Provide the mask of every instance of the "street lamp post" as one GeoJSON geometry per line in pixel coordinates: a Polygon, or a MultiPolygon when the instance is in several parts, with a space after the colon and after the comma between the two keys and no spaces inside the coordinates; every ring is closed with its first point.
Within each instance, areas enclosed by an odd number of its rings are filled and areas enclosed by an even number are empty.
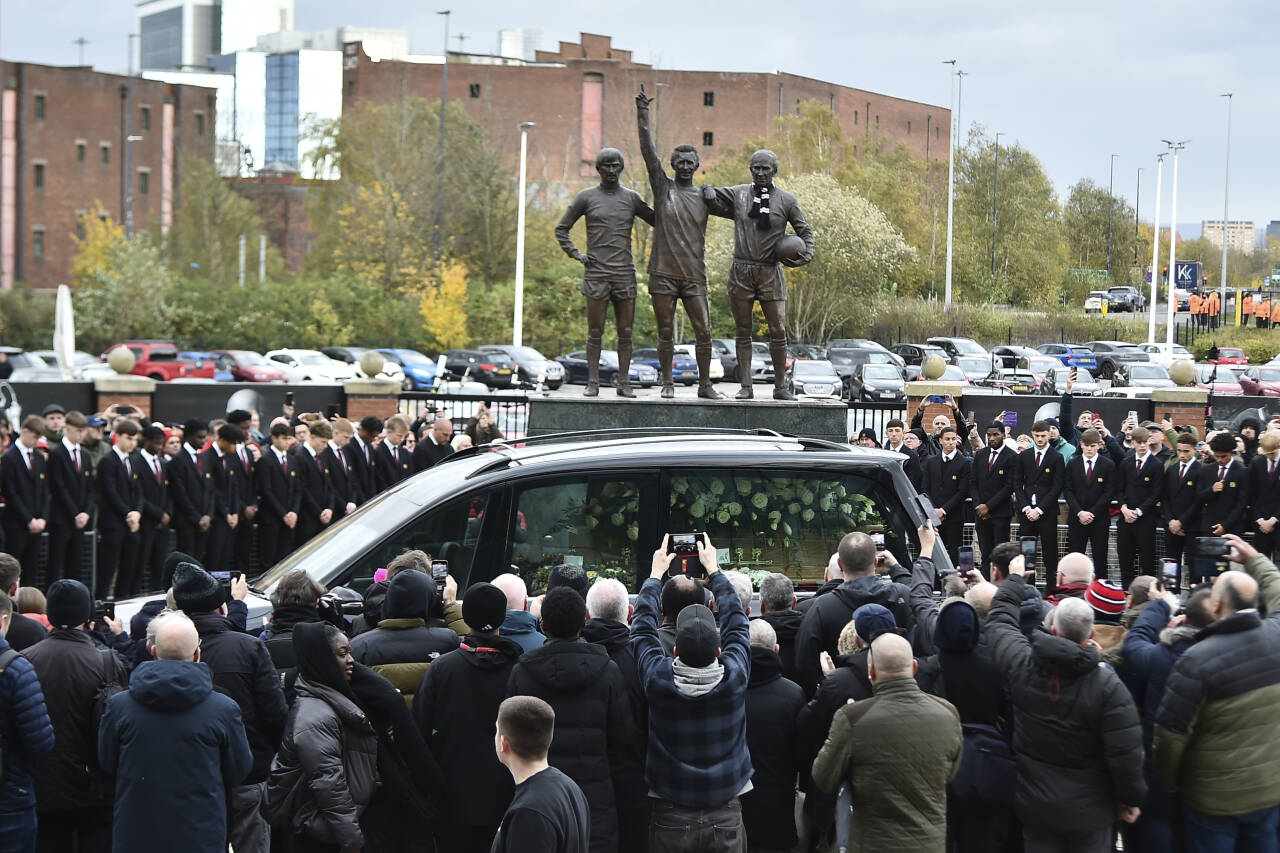
{"type": "Polygon", "coordinates": [[[1002,134],[997,131],[995,139],[994,174],[993,184],[992,233],[991,268],[993,283],[996,273],[996,263],[998,203],[998,174],[1000,149],[999,148],[999,139],[1002,134]]]}
{"type": "Polygon", "coordinates": [[[1135,196],[1135,236],[1133,264],[1136,269],[1139,265],[1138,248],[1140,200],[1142,167],[1137,167],[1137,182],[1135,196]]]}
{"type": "Polygon", "coordinates": [[[1173,163],[1171,200],[1169,267],[1169,295],[1167,313],[1166,343],[1171,356],[1174,338],[1176,301],[1173,297],[1176,280],[1176,234],[1177,184],[1179,154],[1186,146],[1190,140],[1175,142],[1163,140],[1173,152],[1173,163]]]}
{"type": "Polygon", "coordinates": [[[513,323],[513,346],[522,346],[524,282],[525,221],[527,162],[527,134],[529,129],[535,126],[534,122],[527,121],[519,123],[520,137],[520,159],[516,259],[514,314],[513,323]]]}
{"type": "Polygon", "coordinates": [[[948,179],[947,236],[944,307],[950,308],[952,301],[953,243],[954,168],[956,127],[954,122],[955,116],[956,82],[955,69],[957,59],[942,61],[952,66],[949,76],[951,77],[951,124],[949,138],[948,179]]]}
{"type": "Polygon", "coordinates": [[[1109,285],[1112,279],[1112,226],[1114,206],[1114,162],[1118,154],[1112,154],[1110,157],[1110,169],[1109,192],[1107,249],[1107,279],[1109,285]]]}
{"type": "Polygon", "coordinates": [[[1155,321],[1158,299],[1158,281],[1159,221],[1161,201],[1163,164],[1166,154],[1162,153],[1157,156],[1157,182],[1153,220],[1153,242],[1151,268],[1151,281],[1149,305],[1149,320],[1148,343],[1154,343],[1155,321]]]}
{"type": "Polygon", "coordinates": [[[1228,102],[1227,119],[1226,152],[1226,161],[1224,183],[1224,207],[1222,231],[1221,274],[1220,283],[1220,305],[1224,312],[1226,307],[1226,292],[1228,249],[1227,239],[1228,217],[1231,122],[1231,110],[1233,99],[1233,93],[1224,93],[1221,97],[1226,97],[1228,102]]]}
{"type": "Polygon", "coordinates": [[[122,192],[123,196],[122,203],[126,239],[132,239],[134,232],[133,160],[132,151],[132,143],[140,138],[133,135],[132,128],[134,93],[133,86],[134,66],[133,62],[134,50],[134,39],[139,38],[139,34],[130,33],[127,38],[128,44],[127,75],[122,133],[123,148],[121,152],[122,192]]]}
{"type": "Polygon", "coordinates": [[[444,24],[442,80],[442,93],[439,114],[438,153],[437,164],[437,181],[434,218],[434,241],[433,258],[438,261],[440,256],[443,200],[443,179],[445,156],[448,62],[448,36],[450,16],[450,9],[436,12],[444,17],[444,24]]]}

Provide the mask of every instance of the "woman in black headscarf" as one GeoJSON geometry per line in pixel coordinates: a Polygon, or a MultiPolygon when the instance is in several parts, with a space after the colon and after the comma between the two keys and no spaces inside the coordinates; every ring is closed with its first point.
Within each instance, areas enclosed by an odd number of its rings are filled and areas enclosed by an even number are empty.
{"type": "Polygon", "coordinates": [[[298,663],[297,696],[268,783],[265,811],[275,826],[288,826],[293,835],[295,853],[380,849],[373,839],[367,841],[360,819],[375,797],[395,800],[388,808],[405,807],[405,814],[431,812],[427,794],[443,790],[444,781],[398,693],[383,677],[352,660],[348,638],[330,623],[299,623],[293,630],[293,641],[298,663]]]}

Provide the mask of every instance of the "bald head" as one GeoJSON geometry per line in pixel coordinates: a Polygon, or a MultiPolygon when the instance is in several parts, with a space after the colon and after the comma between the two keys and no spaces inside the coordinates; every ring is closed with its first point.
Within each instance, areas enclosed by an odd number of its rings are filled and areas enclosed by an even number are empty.
{"type": "Polygon", "coordinates": [[[1063,556],[1058,562],[1058,585],[1077,583],[1090,583],[1094,578],[1094,569],[1092,561],[1083,553],[1072,552],[1063,556]]]}
{"type": "Polygon", "coordinates": [[[1214,582],[1210,599],[1210,608],[1216,621],[1240,611],[1258,608],[1258,584],[1252,577],[1238,570],[1222,572],[1214,582]]]}
{"type": "Polygon", "coordinates": [[[896,634],[882,634],[874,640],[871,646],[871,657],[869,661],[869,675],[873,684],[892,679],[908,678],[914,675],[916,667],[910,645],[906,639],[896,634]]]}
{"type": "Polygon", "coordinates": [[[148,644],[153,657],[158,660],[198,661],[199,637],[193,622],[181,611],[166,611],[158,615],[153,621],[155,628],[154,636],[148,644]]]}
{"type": "Polygon", "coordinates": [[[514,574],[506,573],[494,578],[491,583],[502,591],[506,597],[508,610],[522,611],[526,609],[527,601],[527,588],[523,580],[514,574]]]}
{"type": "Polygon", "coordinates": [[[968,589],[964,595],[964,599],[972,606],[980,619],[986,619],[990,606],[997,589],[995,585],[989,582],[984,581],[974,585],[968,589]]]}
{"type": "Polygon", "coordinates": [[[829,581],[841,579],[842,575],[842,571],[840,565],[839,552],[831,553],[824,576],[824,581],[829,581]]]}
{"type": "Polygon", "coordinates": [[[841,541],[838,548],[838,557],[845,578],[851,578],[871,574],[874,570],[876,549],[874,541],[868,534],[861,532],[853,532],[846,535],[841,541]]]}

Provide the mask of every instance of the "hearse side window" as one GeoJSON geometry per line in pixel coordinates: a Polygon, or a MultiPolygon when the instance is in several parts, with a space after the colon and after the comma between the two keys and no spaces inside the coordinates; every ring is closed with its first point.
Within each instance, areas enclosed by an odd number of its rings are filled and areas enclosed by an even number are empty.
{"type": "Polygon", "coordinates": [[[373,582],[373,575],[377,569],[386,567],[389,562],[404,551],[418,549],[427,553],[430,558],[448,560],[450,574],[457,581],[460,597],[467,587],[478,542],[478,534],[483,517],[490,504],[490,493],[481,493],[444,504],[416,520],[380,545],[357,565],[345,585],[361,593],[373,582]]]}

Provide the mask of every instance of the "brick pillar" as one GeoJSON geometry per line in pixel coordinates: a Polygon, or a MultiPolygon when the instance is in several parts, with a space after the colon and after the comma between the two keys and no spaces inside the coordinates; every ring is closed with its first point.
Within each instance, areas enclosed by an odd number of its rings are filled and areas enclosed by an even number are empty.
{"type": "Polygon", "coordinates": [[[1156,389],[1152,394],[1153,420],[1159,422],[1170,414],[1175,425],[1191,425],[1202,438],[1205,433],[1205,409],[1208,399],[1208,390],[1195,388],[1156,389]]]}
{"type": "Polygon", "coordinates": [[[96,398],[96,411],[100,412],[112,405],[124,405],[131,406],[141,411],[143,420],[149,420],[152,412],[152,399],[155,391],[156,381],[146,377],[125,374],[116,376],[100,377],[94,380],[94,386],[96,398]]]}
{"type": "Polygon", "coordinates": [[[387,380],[365,378],[348,380],[343,383],[346,400],[346,418],[356,425],[362,418],[372,415],[384,420],[399,411],[399,396],[401,389],[399,382],[387,380]]]}
{"type": "MultiPolygon", "coordinates": [[[[963,412],[963,396],[965,388],[964,383],[954,382],[921,380],[906,383],[908,428],[919,403],[931,395],[952,395],[963,412]]],[[[930,425],[933,418],[940,414],[952,418],[952,412],[949,406],[943,403],[930,403],[925,406],[922,424],[927,434],[930,430],[930,425]]]]}

